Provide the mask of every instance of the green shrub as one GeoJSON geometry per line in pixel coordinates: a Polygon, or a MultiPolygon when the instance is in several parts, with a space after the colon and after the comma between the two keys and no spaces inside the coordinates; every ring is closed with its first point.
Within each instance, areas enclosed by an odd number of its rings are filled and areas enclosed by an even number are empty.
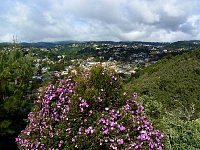
{"type": "Polygon", "coordinates": [[[164,136],[165,135],[158,130],[153,130],[153,124],[141,113],[144,109],[144,107],[136,102],[136,96],[135,92],[131,98],[127,97],[126,93],[122,94],[120,87],[120,81],[114,73],[106,70],[99,66],[95,66],[90,72],[86,73],[83,77],[79,77],[77,82],[70,79],[64,81],[60,81],[55,85],[48,86],[46,90],[35,103],[33,110],[29,113],[26,127],[16,139],[20,149],[46,149],[50,150],[57,149],[131,149],[163,149],[164,145],[162,143],[164,136]]]}
{"type": "Polygon", "coordinates": [[[199,119],[192,121],[184,121],[174,117],[164,117],[161,120],[159,127],[166,133],[168,138],[167,137],[166,148],[169,149],[176,149],[183,150],[188,149],[195,150],[200,149],[200,123],[199,119]]]}

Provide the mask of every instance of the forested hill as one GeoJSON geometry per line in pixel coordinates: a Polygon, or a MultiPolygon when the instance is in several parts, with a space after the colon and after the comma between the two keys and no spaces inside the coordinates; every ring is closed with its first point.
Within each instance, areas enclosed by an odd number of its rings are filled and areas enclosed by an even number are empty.
{"type": "Polygon", "coordinates": [[[187,115],[183,115],[183,112],[181,118],[186,119],[199,118],[200,114],[200,73],[200,53],[199,49],[194,51],[190,52],[179,55],[175,57],[169,56],[169,55],[155,64],[148,67],[144,69],[139,71],[132,81],[126,85],[126,88],[137,92],[141,95],[147,95],[153,97],[156,101],[161,102],[164,107],[167,111],[172,111],[176,114],[175,110],[178,109],[188,113],[187,115]]]}

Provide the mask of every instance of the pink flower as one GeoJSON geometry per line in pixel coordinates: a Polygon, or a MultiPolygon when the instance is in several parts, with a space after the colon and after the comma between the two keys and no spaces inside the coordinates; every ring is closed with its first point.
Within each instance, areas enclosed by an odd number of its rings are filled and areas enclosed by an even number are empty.
{"type": "Polygon", "coordinates": [[[94,111],[90,110],[89,113],[92,114],[93,112],[94,111]]]}
{"type": "Polygon", "coordinates": [[[90,134],[90,129],[88,128],[89,129],[85,129],[85,133],[88,134],[90,134]]]}
{"type": "Polygon", "coordinates": [[[72,128],[67,128],[66,131],[70,131],[71,129],[72,128]]]}
{"type": "Polygon", "coordinates": [[[107,134],[108,134],[108,129],[105,129],[107,130],[103,130],[105,131],[102,133],[107,134]]]}
{"type": "Polygon", "coordinates": [[[121,145],[122,143],[123,145],[124,141],[123,139],[119,139],[118,138],[117,143],[121,145]]]}
{"type": "Polygon", "coordinates": [[[131,143],[131,146],[134,147],[138,144],[135,143],[131,143]]]}
{"type": "Polygon", "coordinates": [[[112,128],[115,124],[115,122],[111,122],[110,125],[112,128]]]}
{"type": "Polygon", "coordinates": [[[115,146],[111,144],[110,146],[113,150],[117,150],[117,146],[115,146]]]}
{"type": "Polygon", "coordinates": [[[73,136],[72,141],[73,142],[75,142],[75,138],[73,136]]]}
{"type": "Polygon", "coordinates": [[[127,129],[123,126],[121,126],[120,129],[121,131],[125,131],[123,130],[127,129]]]}

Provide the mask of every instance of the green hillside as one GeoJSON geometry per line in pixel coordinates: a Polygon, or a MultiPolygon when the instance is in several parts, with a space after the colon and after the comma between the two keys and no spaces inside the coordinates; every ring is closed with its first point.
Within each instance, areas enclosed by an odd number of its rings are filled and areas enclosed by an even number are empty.
{"type": "Polygon", "coordinates": [[[182,54],[175,57],[169,55],[155,64],[143,69],[138,72],[135,76],[129,83],[125,85],[125,89],[130,92],[134,91],[137,92],[140,97],[140,101],[145,107],[145,112],[154,122],[158,128],[165,132],[168,136],[168,138],[165,145],[166,149],[200,149],[200,126],[199,122],[200,114],[200,51],[195,49],[194,51],[182,54]]]}
{"type": "Polygon", "coordinates": [[[200,51],[197,50],[195,51],[174,57],[168,56],[163,59],[159,61],[155,64],[144,69],[139,71],[137,77],[130,82],[126,87],[128,90],[135,91],[142,95],[152,96],[164,105],[166,109],[171,111],[178,107],[185,107],[188,109],[194,105],[195,112],[192,117],[197,117],[200,110],[200,71],[200,51]]]}

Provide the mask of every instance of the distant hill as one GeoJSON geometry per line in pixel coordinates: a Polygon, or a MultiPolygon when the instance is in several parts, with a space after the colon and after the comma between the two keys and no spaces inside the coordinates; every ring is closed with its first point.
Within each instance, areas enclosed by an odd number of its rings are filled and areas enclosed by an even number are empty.
{"type": "Polygon", "coordinates": [[[73,43],[80,43],[76,41],[59,41],[57,42],[40,42],[32,43],[28,43],[24,42],[20,44],[23,46],[29,46],[36,47],[49,48],[53,48],[59,45],[67,45],[73,43]]]}
{"type": "Polygon", "coordinates": [[[130,91],[137,91],[140,95],[144,95],[153,96],[155,99],[163,104],[166,110],[172,110],[178,107],[181,107],[181,109],[188,109],[186,110],[192,109],[192,105],[194,104],[195,113],[194,113],[193,117],[197,117],[200,113],[200,57],[200,53],[199,49],[194,51],[190,52],[179,55],[175,57],[171,56],[168,56],[160,60],[155,64],[148,67],[142,70],[137,73],[135,78],[131,80],[131,82],[126,85],[125,88],[130,91]]]}
{"type": "Polygon", "coordinates": [[[168,44],[163,48],[166,49],[171,49],[169,50],[177,49],[186,48],[184,49],[190,50],[195,48],[199,48],[200,46],[200,41],[198,40],[193,40],[189,41],[179,41],[168,44]]]}
{"type": "MultiPolygon", "coordinates": [[[[113,41],[83,41],[67,40],[69,41],[64,41],[46,42],[36,42],[32,43],[26,42],[21,42],[20,44],[23,46],[43,47],[50,48],[54,47],[58,45],[64,45],[76,43],[95,44],[108,44],[115,45],[119,44],[136,45],[141,44],[146,45],[157,46],[161,46],[165,49],[171,49],[171,50],[179,48],[183,48],[190,49],[200,47],[200,41],[198,40],[183,41],[171,42],[173,43],[165,42],[151,42],[133,41],[121,41],[117,42],[113,41]]],[[[0,46],[7,46],[13,43],[6,42],[2,42],[4,43],[0,43],[0,46]]]]}

